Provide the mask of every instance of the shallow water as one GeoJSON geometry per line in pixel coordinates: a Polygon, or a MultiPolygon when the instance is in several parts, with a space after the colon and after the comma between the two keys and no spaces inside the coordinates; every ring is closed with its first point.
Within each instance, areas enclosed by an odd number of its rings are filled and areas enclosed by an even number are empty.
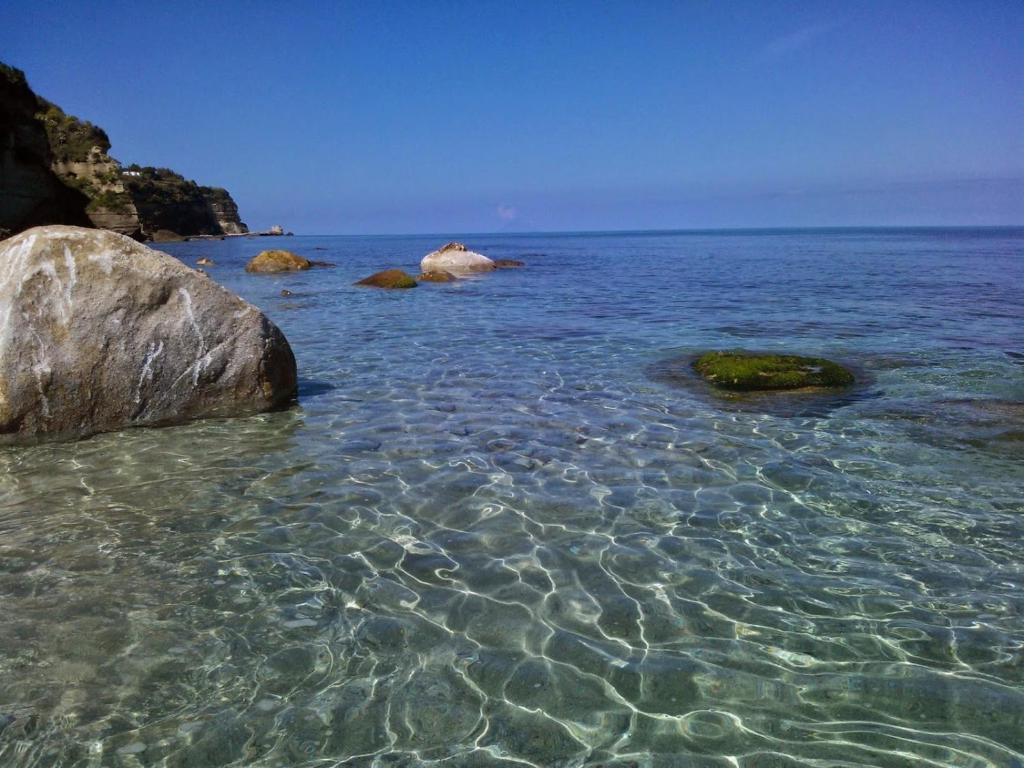
{"type": "Polygon", "coordinates": [[[524,258],[529,266],[454,284],[387,293],[350,284],[389,265],[408,268],[448,237],[310,238],[161,245],[187,262],[208,255],[211,276],[264,309],[289,337],[300,365],[301,405],[284,413],[98,436],[82,443],[0,450],[0,766],[743,766],[1016,766],[1024,757],[1024,230],[832,231],[471,237],[468,244],[496,258],[524,258]],[[717,399],[667,362],[714,347],[791,350],[834,357],[856,367],[864,383],[852,396],[807,407],[717,399]],[[338,266],[284,277],[246,275],[245,259],[271,243],[338,266]]]}

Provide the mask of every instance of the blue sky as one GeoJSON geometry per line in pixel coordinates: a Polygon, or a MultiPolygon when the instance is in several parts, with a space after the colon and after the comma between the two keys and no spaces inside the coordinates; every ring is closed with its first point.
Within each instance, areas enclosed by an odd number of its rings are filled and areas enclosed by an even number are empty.
{"type": "Polygon", "coordinates": [[[302,233],[372,233],[789,226],[1024,223],[1024,2],[927,2],[489,2],[60,2],[6,0],[0,6],[0,59],[25,70],[35,91],[107,129],[120,161],[169,166],[201,182],[228,187],[251,227],[278,223],[302,233]]]}

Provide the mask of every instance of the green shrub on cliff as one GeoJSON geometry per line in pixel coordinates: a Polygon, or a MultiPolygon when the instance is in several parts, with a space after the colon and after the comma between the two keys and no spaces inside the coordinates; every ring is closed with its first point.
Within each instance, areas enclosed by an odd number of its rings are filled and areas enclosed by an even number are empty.
{"type": "Polygon", "coordinates": [[[84,162],[88,160],[93,147],[99,147],[105,154],[112,146],[105,131],[89,122],[67,114],[57,106],[40,98],[41,111],[37,114],[37,118],[45,126],[54,160],[59,163],[74,162],[84,162]]]}
{"type": "Polygon", "coordinates": [[[117,192],[108,190],[100,193],[92,198],[87,207],[87,212],[91,213],[104,212],[126,214],[131,213],[131,200],[126,192],[117,192]]]}

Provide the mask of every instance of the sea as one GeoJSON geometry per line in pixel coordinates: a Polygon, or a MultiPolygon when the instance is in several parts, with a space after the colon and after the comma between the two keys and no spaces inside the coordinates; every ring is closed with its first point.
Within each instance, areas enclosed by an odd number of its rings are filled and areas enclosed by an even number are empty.
{"type": "Polygon", "coordinates": [[[939,228],[243,238],[156,245],[189,265],[206,256],[209,276],[262,309],[285,333],[299,362],[299,403],[279,413],[101,435],[80,442],[0,449],[0,767],[136,767],[787,768],[826,766],[1004,768],[1024,767],[1024,228],[939,228]],[[724,397],[692,374],[693,356],[717,348],[825,356],[851,367],[858,383],[844,392],[724,397]],[[399,292],[357,287],[354,281],[388,267],[415,272],[422,256],[453,238],[491,257],[523,260],[527,266],[399,292]],[[285,275],[247,275],[245,261],[272,246],[336,265],[285,275]]]}

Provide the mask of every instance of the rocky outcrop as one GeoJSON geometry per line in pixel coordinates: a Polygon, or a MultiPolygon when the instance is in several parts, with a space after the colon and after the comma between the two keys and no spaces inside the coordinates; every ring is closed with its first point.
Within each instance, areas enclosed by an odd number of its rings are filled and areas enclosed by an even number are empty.
{"type": "Polygon", "coordinates": [[[357,282],[356,285],[390,289],[405,289],[417,287],[417,282],[412,276],[400,269],[389,269],[374,274],[357,282]]]}
{"type": "Polygon", "coordinates": [[[200,186],[167,169],[132,167],[125,169],[109,153],[111,146],[108,136],[101,128],[64,112],[60,107],[33,93],[21,71],[0,63],[0,230],[17,232],[34,225],[64,223],[108,229],[140,239],[147,239],[162,228],[183,236],[241,234],[248,232],[229,193],[225,189],[200,186]]]}
{"type": "Polygon", "coordinates": [[[172,424],[198,418],[256,413],[284,406],[295,398],[297,377],[294,356],[283,334],[260,311],[175,259],[115,233],[64,226],[34,228],[0,243],[0,443],[22,443],[42,439],[69,439],[132,426],[172,424]]]}
{"type": "Polygon", "coordinates": [[[496,269],[520,268],[525,267],[525,262],[520,260],[512,259],[498,259],[493,261],[496,269]]]}
{"type": "Polygon", "coordinates": [[[258,254],[249,261],[245,268],[247,272],[256,273],[274,273],[307,270],[314,266],[312,262],[294,253],[284,250],[265,250],[258,254]]]}
{"type": "Polygon", "coordinates": [[[8,234],[45,223],[61,223],[87,226],[91,223],[85,209],[90,200],[83,192],[65,185],[53,169],[54,157],[45,127],[36,117],[40,107],[40,100],[30,89],[23,72],[0,63],[0,229],[8,234]]]}
{"type": "Polygon", "coordinates": [[[44,125],[53,157],[51,168],[65,184],[82,192],[89,199],[85,212],[94,226],[118,232],[136,238],[141,238],[142,228],[138,213],[121,180],[121,165],[108,154],[111,145],[106,133],[101,128],[63,112],[58,106],[39,97],[40,112],[35,117],[44,125]]]}
{"type": "Polygon", "coordinates": [[[426,273],[430,272],[445,271],[457,275],[488,271],[495,269],[493,261],[487,257],[469,250],[463,243],[451,242],[424,257],[421,261],[421,272],[426,273]]]}
{"type": "Polygon", "coordinates": [[[169,230],[184,236],[238,234],[248,233],[248,228],[239,218],[237,206],[227,190],[202,186],[167,168],[156,168],[133,165],[123,171],[124,187],[138,213],[144,233],[150,234],[162,230],[169,230]]]}

